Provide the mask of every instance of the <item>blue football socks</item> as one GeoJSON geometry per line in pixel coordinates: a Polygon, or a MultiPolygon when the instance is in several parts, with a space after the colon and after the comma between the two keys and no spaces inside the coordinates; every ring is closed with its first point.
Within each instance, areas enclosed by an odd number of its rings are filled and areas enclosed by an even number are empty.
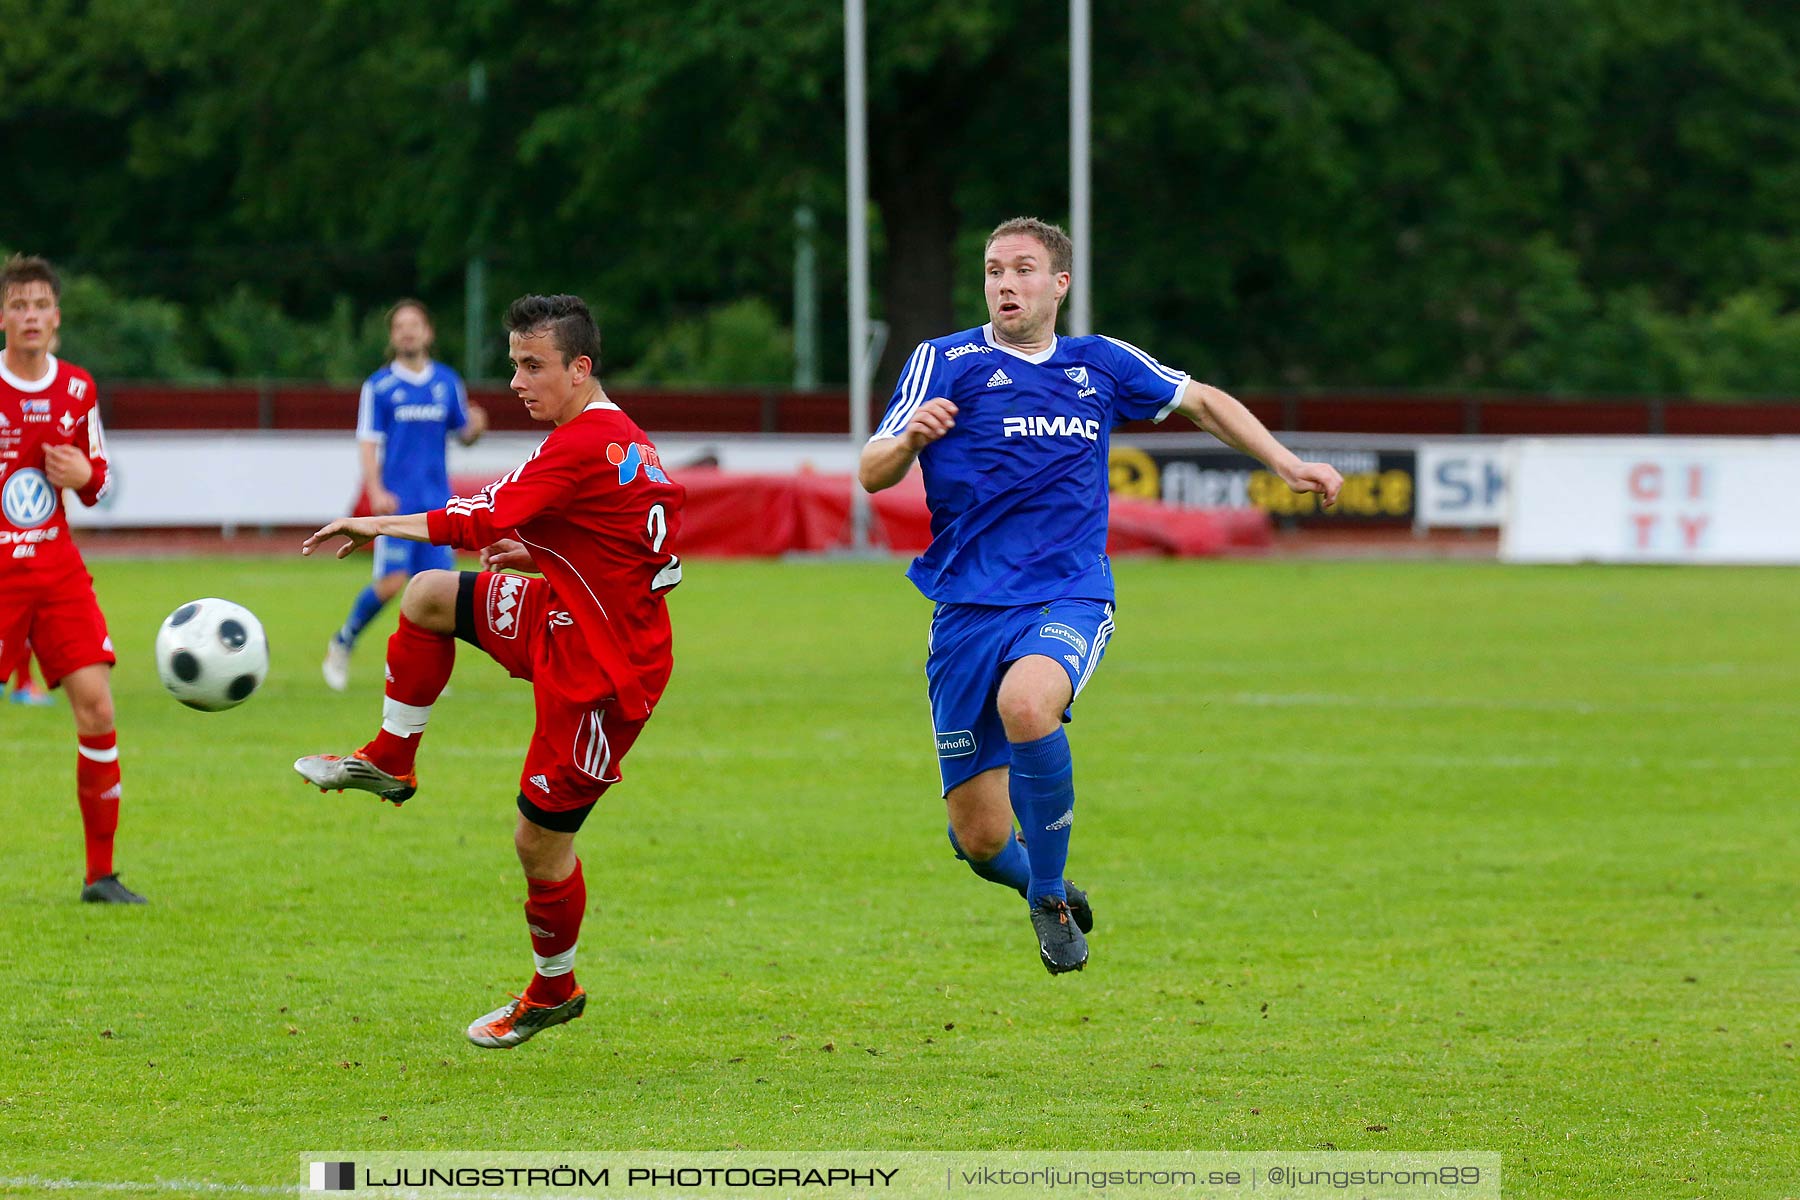
{"type": "Polygon", "coordinates": [[[360,592],[353,603],[348,619],[335,638],[346,647],[353,646],[362,632],[374,619],[386,603],[377,594],[372,583],[360,592]]]}
{"type": "Polygon", "coordinates": [[[1026,894],[1030,873],[1026,850],[1016,838],[1008,836],[1003,850],[987,861],[976,861],[969,858],[957,840],[953,827],[947,827],[947,833],[956,856],[967,863],[974,872],[982,878],[1011,888],[1022,895],[1026,894]]]}
{"type": "Polygon", "coordinates": [[[1030,742],[1011,742],[1010,801],[1024,835],[1030,876],[1025,899],[1034,904],[1043,894],[1066,900],[1064,880],[1073,821],[1074,791],[1071,753],[1065,731],[1059,728],[1049,735],[1030,742]]]}

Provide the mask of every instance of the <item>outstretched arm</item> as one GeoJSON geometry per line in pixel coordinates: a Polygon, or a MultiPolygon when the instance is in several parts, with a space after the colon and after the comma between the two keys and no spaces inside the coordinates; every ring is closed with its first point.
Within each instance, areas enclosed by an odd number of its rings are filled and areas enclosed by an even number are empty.
{"type": "Polygon", "coordinates": [[[1177,408],[1197,426],[1229,446],[1258,459],[1278,475],[1293,491],[1321,493],[1326,507],[1335,503],[1343,482],[1340,472],[1327,464],[1303,461],[1279,442],[1260,420],[1235,398],[1220,389],[1189,380],[1177,408]]]}
{"type": "Polygon", "coordinates": [[[921,405],[900,435],[872,440],[863,447],[859,463],[859,481],[866,491],[873,493],[893,486],[901,481],[926,445],[943,437],[953,428],[957,406],[947,398],[936,397],[921,405]]]}
{"type": "Polygon", "coordinates": [[[341,536],[346,539],[335,555],[341,559],[380,536],[397,537],[408,541],[430,542],[426,513],[417,514],[338,518],[316,531],[303,542],[302,554],[307,557],[331,538],[341,536]]]}

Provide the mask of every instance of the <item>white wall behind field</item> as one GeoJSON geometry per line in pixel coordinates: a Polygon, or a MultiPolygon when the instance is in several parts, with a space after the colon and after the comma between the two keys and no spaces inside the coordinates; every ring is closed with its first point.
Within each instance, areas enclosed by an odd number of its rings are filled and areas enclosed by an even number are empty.
{"type": "MultiPolygon", "coordinates": [[[[107,499],[93,509],[69,503],[71,525],[85,528],[294,525],[320,523],[350,511],[361,491],[360,469],[355,441],[349,434],[271,431],[238,433],[117,432],[106,439],[115,483],[107,499]]],[[[766,437],[712,438],[666,437],[658,440],[660,453],[673,470],[705,460],[734,472],[787,474],[802,471],[849,474],[856,458],[846,439],[772,435],[766,437]]],[[[531,434],[493,434],[471,447],[452,444],[449,460],[451,476],[498,477],[521,463],[543,439],[531,434]]]]}

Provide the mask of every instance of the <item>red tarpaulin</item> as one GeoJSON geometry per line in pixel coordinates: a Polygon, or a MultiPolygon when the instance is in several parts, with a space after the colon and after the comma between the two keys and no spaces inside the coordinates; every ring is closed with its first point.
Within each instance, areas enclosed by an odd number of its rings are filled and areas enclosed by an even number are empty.
{"type": "MultiPolygon", "coordinates": [[[[816,552],[848,544],[850,477],[817,474],[759,475],[690,468],[677,473],[687,492],[679,544],[681,554],[697,556],[775,556],[792,552],[816,552]]],[[[1270,546],[1273,538],[1270,516],[1258,509],[1194,509],[1116,497],[1111,502],[1109,554],[1149,553],[1176,556],[1207,556],[1270,546]]],[[[902,483],[871,497],[874,542],[893,551],[917,555],[931,540],[922,479],[914,471],[902,483]]],[[[489,481],[458,477],[450,482],[457,495],[473,494],[489,481]]]]}

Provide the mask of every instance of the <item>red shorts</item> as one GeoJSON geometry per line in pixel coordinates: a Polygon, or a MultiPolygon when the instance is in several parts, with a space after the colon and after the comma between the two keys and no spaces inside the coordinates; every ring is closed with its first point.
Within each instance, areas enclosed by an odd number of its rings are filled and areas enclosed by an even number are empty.
{"type": "Polygon", "coordinates": [[[71,672],[96,663],[115,664],[114,648],[92,586],[92,577],[79,569],[48,584],[33,584],[30,589],[0,585],[0,680],[10,677],[29,653],[37,658],[47,686],[54,688],[71,672]]]}
{"type": "Polygon", "coordinates": [[[622,778],[622,762],[646,722],[624,718],[616,710],[609,681],[595,662],[567,612],[552,608],[550,587],[540,578],[488,572],[462,572],[457,609],[457,636],[483,649],[513,676],[533,683],[536,723],[520,778],[520,810],[535,823],[559,831],[574,832],[605,791],[622,778]]]}

